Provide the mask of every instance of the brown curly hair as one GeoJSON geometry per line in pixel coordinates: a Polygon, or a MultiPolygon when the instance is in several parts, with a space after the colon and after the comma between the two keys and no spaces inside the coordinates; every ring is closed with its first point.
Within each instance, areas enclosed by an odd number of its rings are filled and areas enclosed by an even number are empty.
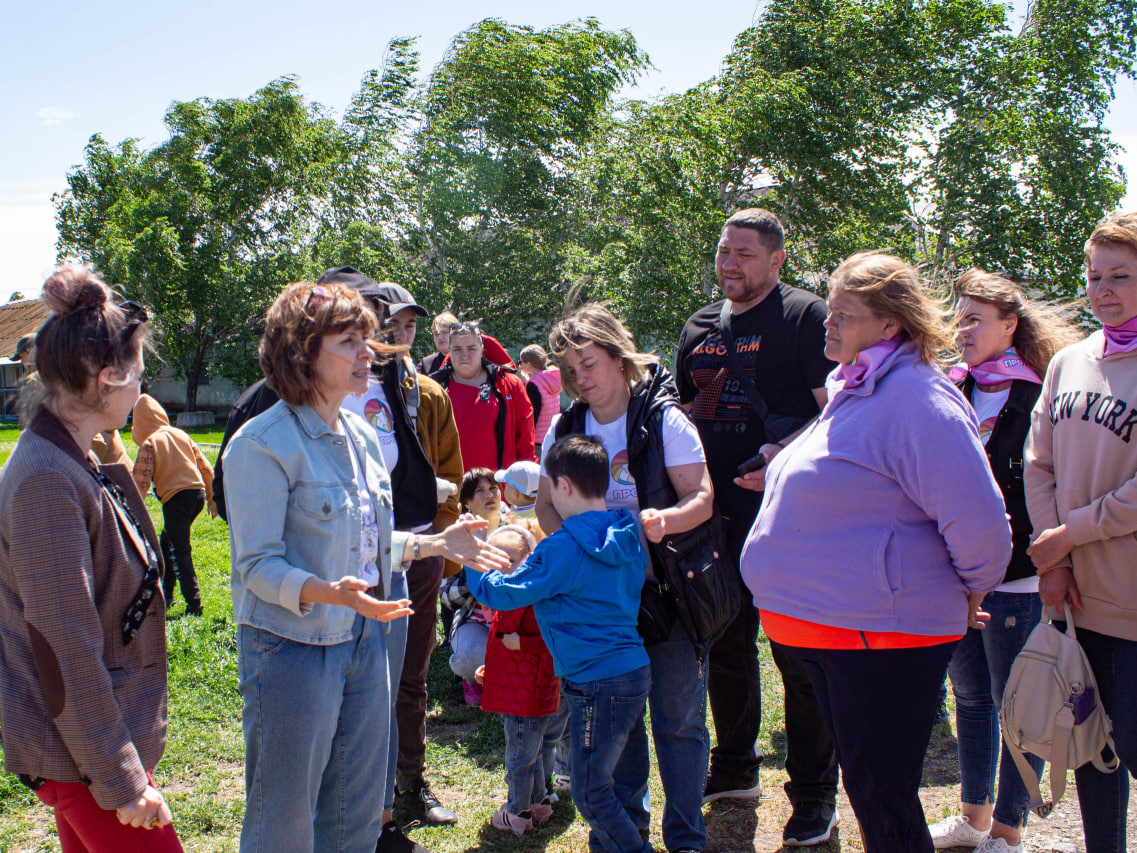
{"type": "MultiPolygon", "coordinates": [[[[310,405],[323,398],[314,375],[314,365],[324,336],[336,334],[350,328],[357,328],[368,338],[379,324],[370,302],[356,291],[336,284],[319,285],[308,282],[297,282],[287,286],[270,307],[266,316],[266,329],[259,346],[259,361],[269,386],[290,405],[310,405]]],[[[396,351],[394,347],[369,340],[369,345],[376,354],[396,351]]]]}
{"type": "Polygon", "coordinates": [[[27,384],[21,406],[29,420],[47,400],[62,392],[92,409],[98,402],[83,399],[91,379],[104,368],[111,367],[120,380],[107,383],[112,386],[127,384],[126,374],[150,342],[147,311],[135,302],[115,303],[114,293],[90,267],[76,264],[62,265],[44,282],[43,301],[53,312],[37,332],[35,342],[35,363],[39,381],[27,384]]]}

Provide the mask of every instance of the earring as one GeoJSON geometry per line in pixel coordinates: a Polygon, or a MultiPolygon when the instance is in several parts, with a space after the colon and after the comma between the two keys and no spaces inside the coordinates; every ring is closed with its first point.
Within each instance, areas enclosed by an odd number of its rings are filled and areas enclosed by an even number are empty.
{"type": "Polygon", "coordinates": [[[104,399],[104,400],[100,408],[103,409],[107,409],[109,406],[109,399],[104,399]]]}

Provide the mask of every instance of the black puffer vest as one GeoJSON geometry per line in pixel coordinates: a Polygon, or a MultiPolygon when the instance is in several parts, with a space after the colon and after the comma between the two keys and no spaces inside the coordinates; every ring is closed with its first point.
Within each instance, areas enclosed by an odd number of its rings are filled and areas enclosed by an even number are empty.
{"type": "MultiPolygon", "coordinates": [[[[1012,556],[1004,578],[1004,582],[1022,579],[1035,574],[1035,566],[1026,551],[1030,544],[1032,526],[1026,504],[1023,471],[1024,444],[1031,425],[1031,412],[1041,392],[1041,386],[1025,380],[1014,380],[1006,402],[997,417],[985,448],[992,472],[1003,496],[1006,509],[1011,521],[1012,539],[1012,556]]],[[[975,385],[974,380],[969,374],[959,385],[969,402],[975,385]]]]}

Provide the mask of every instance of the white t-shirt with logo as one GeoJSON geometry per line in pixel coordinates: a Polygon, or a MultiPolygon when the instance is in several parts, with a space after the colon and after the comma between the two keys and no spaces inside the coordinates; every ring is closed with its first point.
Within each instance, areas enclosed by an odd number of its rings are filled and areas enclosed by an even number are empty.
{"type": "MultiPolygon", "coordinates": [[[[637,486],[628,468],[626,413],[608,424],[599,424],[589,410],[585,420],[585,433],[600,440],[609,457],[609,483],[606,495],[606,505],[609,510],[626,508],[638,517],[639,508],[637,486]]],[[[689,464],[705,462],[705,455],[696,427],[676,406],[668,406],[664,408],[663,421],[664,465],[669,468],[689,464]]],[[[562,416],[558,415],[553,421],[542,445],[541,476],[548,476],[544,466],[544,458],[555,441],[557,423],[562,416]]]]}
{"type": "Polygon", "coordinates": [[[341,407],[362,416],[374,427],[388,472],[393,472],[399,459],[399,452],[394,431],[392,411],[379,378],[373,374],[369,377],[367,390],[361,394],[347,395],[341,407]]]}

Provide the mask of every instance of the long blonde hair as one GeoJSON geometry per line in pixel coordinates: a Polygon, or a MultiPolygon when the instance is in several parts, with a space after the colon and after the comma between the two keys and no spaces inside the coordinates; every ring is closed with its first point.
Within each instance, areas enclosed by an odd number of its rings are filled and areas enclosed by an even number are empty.
{"type": "Polygon", "coordinates": [[[1017,326],[1013,336],[1013,345],[1022,361],[1039,376],[1043,376],[1052,357],[1059,350],[1082,339],[1083,333],[1066,318],[1064,307],[1034,301],[1024,297],[1017,286],[1005,278],[978,268],[971,268],[961,275],[953,289],[958,299],[966,298],[994,306],[1003,320],[1013,316],[1017,317],[1017,326]]]}

